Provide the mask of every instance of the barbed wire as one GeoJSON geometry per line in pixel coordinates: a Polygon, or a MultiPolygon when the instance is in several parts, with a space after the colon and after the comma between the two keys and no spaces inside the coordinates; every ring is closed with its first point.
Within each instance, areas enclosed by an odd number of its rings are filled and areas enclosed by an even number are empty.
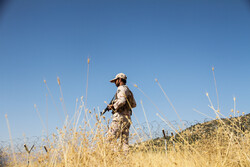
{"type": "Polygon", "coordinates": [[[163,129],[166,133],[166,135],[170,135],[171,133],[175,134],[177,130],[178,131],[181,131],[192,126],[200,123],[204,123],[212,120],[207,118],[202,121],[195,120],[193,121],[182,120],[181,124],[179,121],[174,120],[170,122],[171,126],[172,127],[167,126],[169,125],[165,123],[167,122],[161,121],[152,121],[147,124],[147,122],[141,123],[143,124],[138,124],[134,125],[135,130],[136,130],[139,135],[140,136],[144,136],[146,140],[148,139],[152,139],[162,137],[163,135],[162,131],[163,129]]]}
{"type": "MultiPolygon", "coordinates": [[[[30,137],[16,138],[12,140],[13,146],[14,144],[14,149],[16,153],[21,153],[25,151],[24,143],[28,148],[31,148],[34,144],[34,150],[37,150],[47,145],[48,140],[52,141],[59,141],[60,135],[56,134],[51,134],[48,136],[34,136],[30,137]]],[[[175,131],[171,128],[163,121],[152,121],[148,123],[146,122],[139,124],[137,124],[133,125],[135,130],[137,131],[138,135],[142,137],[146,140],[151,138],[155,138],[162,137],[162,129],[163,129],[167,132],[171,133],[175,133],[175,131]]],[[[193,120],[195,121],[189,121],[183,120],[184,127],[181,127],[184,129],[192,126],[198,123],[202,123],[210,121],[210,119],[205,119],[202,121],[193,120]]],[[[11,149],[11,144],[10,140],[6,141],[0,141],[0,153],[2,150],[6,150],[10,151],[11,149]]],[[[174,120],[174,121],[169,122],[174,126],[175,129],[180,130],[179,128],[181,125],[179,122],[174,120]]],[[[131,131],[133,134],[133,130],[131,127],[131,131]]]]}
{"type": "MultiPolygon", "coordinates": [[[[29,156],[30,152],[35,153],[42,153],[46,154],[50,148],[56,148],[59,142],[64,143],[68,143],[74,136],[66,134],[68,133],[72,134],[65,129],[66,133],[60,133],[60,129],[58,134],[51,134],[48,136],[45,135],[41,136],[26,137],[20,138],[14,138],[11,142],[10,140],[6,141],[0,141],[0,167],[11,157],[12,151],[11,145],[13,142],[14,151],[18,162],[27,162],[27,157],[29,156]]],[[[193,126],[200,124],[212,121],[210,122],[213,124],[211,126],[207,126],[207,124],[204,124],[205,129],[202,131],[208,130],[212,130],[217,127],[217,123],[207,118],[202,121],[195,120],[191,121],[184,120],[181,122],[173,120],[167,124],[166,122],[162,121],[157,121],[145,122],[138,124],[132,124],[132,128],[130,128],[130,145],[138,144],[138,142],[145,141],[151,139],[163,138],[163,129],[164,131],[164,137],[166,141],[167,137],[171,138],[171,136],[175,136],[176,132],[180,132],[186,129],[192,134],[193,132],[195,133],[198,126],[193,126]],[[135,133],[138,135],[133,136],[135,133]],[[170,123],[171,127],[168,127],[170,123]]],[[[244,126],[248,126],[250,122],[248,118],[244,125],[244,126]]],[[[93,139],[94,135],[93,136],[88,137],[91,139],[88,141],[92,141],[91,138],[93,139]]],[[[77,140],[81,140],[81,135],[77,140]]],[[[105,127],[104,130],[108,130],[105,127]]],[[[92,149],[93,146],[89,148],[92,149]]],[[[105,133],[102,134],[105,135],[105,133]]]]}

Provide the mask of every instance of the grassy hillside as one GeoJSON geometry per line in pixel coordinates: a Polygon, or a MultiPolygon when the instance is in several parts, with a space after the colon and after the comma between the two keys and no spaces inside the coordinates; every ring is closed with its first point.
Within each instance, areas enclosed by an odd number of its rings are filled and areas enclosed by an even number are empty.
{"type": "MultiPolygon", "coordinates": [[[[227,119],[219,119],[200,124],[194,125],[178,133],[174,136],[166,136],[166,138],[158,138],[144,142],[131,146],[129,153],[125,153],[120,150],[119,140],[111,145],[105,141],[105,133],[107,126],[107,121],[97,119],[98,121],[91,131],[86,131],[81,127],[78,132],[73,128],[67,128],[66,126],[62,129],[58,129],[59,138],[55,138],[45,142],[48,149],[45,153],[43,146],[42,148],[37,147],[31,154],[24,150],[20,153],[14,153],[9,150],[2,150],[7,159],[4,159],[6,166],[58,166],[62,167],[85,166],[117,166],[119,163],[119,166],[166,166],[166,164],[171,167],[181,166],[182,167],[205,166],[209,167],[214,166],[240,166],[244,167],[250,164],[249,156],[250,140],[249,128],[250,114],[244,116],[227,119]]],[[[137,134],[131,134],[132,136],[137,134]]]]}
{"type": "MultiPolygon", "coordinates": [[[[180,134],[181,135],[188,137],[188,139],[186,139],[190,142],[193,142],[198,140],[202,138],[200,137],[204,135],[207,137],[211,137],[217,133],[218,133],[218,130],[222,130],[223,129],[225,131],[234,133],[236,135],[243,135],[247,130],[249,133],[250,129],[250,114],[248,114],[243,116],[231,118],[224,118],[218,119],[203,123],[199,123],[188,128],[182,131],[180,134]]],[[[175,136],[176,140],[179,140],[180,138],[179,134],[175,136]]]]}
{"type": "Polygon", "coordinates": [[[169,149],[173,146],[173,143],[181,143],[185,144],[185,142],[189,143],[190,144],[197,142],[205,138],[211,138],[216,137],[218,133],[221,134],[221,130],[228,133],[232,133],[237,136],[240,136],[250,132],[250,114],[248,114],[243,116],[230,118],[223,118],[210,121],[203,123],[198,123],[187,128],[180,132],[175,135],[155,138],[156,139],[146,141],[146,142],[136,144],[135,146],[131,146],[131,148],[134,147],[142,148],[148,150],[155,150],[160,151],[158,150],[164,151],[166,147],[165,146],[166,144],[169,149]],[[146,147],[140,147],[140,145],[144,145],[146,147]]]}

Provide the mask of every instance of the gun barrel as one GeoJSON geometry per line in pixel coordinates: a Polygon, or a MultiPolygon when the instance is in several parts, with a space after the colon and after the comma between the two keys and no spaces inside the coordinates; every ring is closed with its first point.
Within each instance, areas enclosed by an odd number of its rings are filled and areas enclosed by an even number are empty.
{"type": "MultiPolygon", "coordinates": [[[[101,113],[100,111],[100,116],[101,116],[107,112],[105,111],[109,111],[108,105],[101,113]]],[[[111,105],[112,104],[114,99],[115,99],[115,95],[110,102],[109,105],[111,105]]]]}
{"type": "Polygon", "coordinates": [[[101,116],[107,112],[108,111],[109,111],[108,107],[106,107],[101,113],[100,111],[100,116],[101,116]]]}

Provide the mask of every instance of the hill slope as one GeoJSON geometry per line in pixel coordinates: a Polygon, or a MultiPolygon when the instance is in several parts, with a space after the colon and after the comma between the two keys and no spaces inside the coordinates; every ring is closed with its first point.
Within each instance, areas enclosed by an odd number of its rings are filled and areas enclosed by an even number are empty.
{"type": "Polygon", "coordinates": [[[165,148],[164,145],[172,145],[175,143],[182,143],[187,142],[190,144],[197,142],[202,139],[217,137],[220,136],[217,134],[224,135],[224,136],[230,134],[228,133],[233,133],[238,136],[243,135],[250,132],[250,113],[248,114],[243,116],[230,118],[225,118],[217,119],[203,123],[198,123],[187,128],[180,132],[175,135],[171,136],[159,137],[152,140],[149,140],[145,142],[136,144],[136,147],[138,147],[142,148],[141,145],[144,145],[143,149],[152,150],[161,150],[165,148]],[[228,134],[223,134],[225,132],[228,134]]]}

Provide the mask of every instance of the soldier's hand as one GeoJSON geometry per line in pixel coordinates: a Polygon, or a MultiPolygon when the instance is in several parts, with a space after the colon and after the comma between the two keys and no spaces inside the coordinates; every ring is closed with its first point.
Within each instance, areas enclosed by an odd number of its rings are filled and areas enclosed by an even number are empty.
{"type": "Polygon", "coordinates": [[[114,107],[111,103],[111,105],[108,105],[108,109],[110,110],[114,109],[114,107]]]}

